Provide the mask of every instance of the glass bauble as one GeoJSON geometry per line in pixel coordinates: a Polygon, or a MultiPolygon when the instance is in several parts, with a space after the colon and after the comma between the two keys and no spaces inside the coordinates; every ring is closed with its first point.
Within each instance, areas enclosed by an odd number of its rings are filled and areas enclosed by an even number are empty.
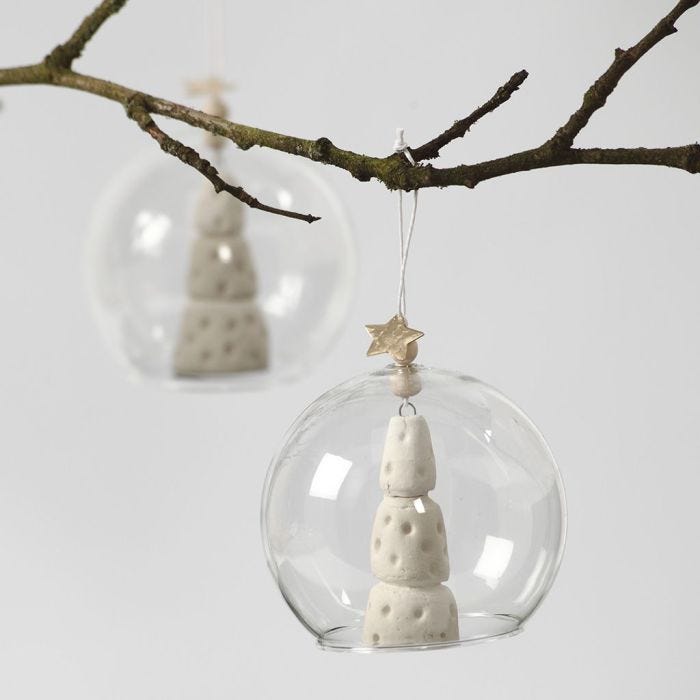
{"type": "Polygon", "coordinates": [[[209,153],[224,177],[243,187],[262,202],[323,217],[312,225],[248,208],[224,192],[217,195],[202,176],[178,161],[153,149],[116,176],[96,207],[87,256],[88,283],[96,315],[108,345],[133,376],[176,388],[237,390],[264,388],[275,382],[293,379],[312,367],[329,348],[346,315],[354,291],[355,249],[349,220],[338,197],[311,165],[285,154],[255,149],[245,152],[230,147],[220,156],[209,153]]]}
{"type": "MultiPolygon", "coordinates": [[[[520,630],[551,587],[562,556],[566,527],[565,498],[559,471],[542,435],[524,413],[497,390],[473,378],[448,371],[417,366],[408,368],[390,367],[349,380],[321,396],[302,413],[290,429],[269,470],[262,502],[262,529],[268,563],[282,593],[295,615],[324,648],[366,651],[436,648],[512,635],[520,630]],[[431,434],[437,483],[427,498],[385,498],[379,485],[387,489],[389,463],[383,451],[389,422],[401,409],[401,414],[423,416],[431,434]],[[446,628],[424,626],[419,636],[411,637],[409,628],[431,611],[421,603],[407,613],[394,610],[393,604],[381,603],[376,631],[367,622],[368,598],[378,585],[377,571],[392,585],[412,566],[427,566],[449,550],[449,576],[438,568],[433,572],[442,586],[433,589],[445,598],[446,628]],[[385,642],[381,616],[400,615],[385,642]],[[392,520],[393,510],[380,510],[396,502],[402,506],[399,519],[392,520]],[[426,536],[425,522],[432,523],[426,536]]],[[[393,589],[399,607],[405,590],[419,601],[429,600],[429,590],[393,589]]],[[[411,494],[400,490],[400,474],[393,473],[394,494],[411,494]]]]}

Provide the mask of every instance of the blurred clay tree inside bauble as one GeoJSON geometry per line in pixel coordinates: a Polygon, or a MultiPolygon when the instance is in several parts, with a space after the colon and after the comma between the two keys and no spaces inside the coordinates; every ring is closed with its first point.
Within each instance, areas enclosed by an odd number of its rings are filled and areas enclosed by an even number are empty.
{"type": "Polygon", "coordinates": [[[267,365],[268,351],[268,336],[266,326],[256,300],[257,277],[248,244],[243,234],[243,205],[238,201],[215,192],[208,186],[198,200],[195,220],[199,234],[192,245],[188,285],[189,300],[184,311],[174,357],[174,372],[181,376],[195,376],[213,374],[222,374],[264,369],[267,365]]]}
{"type": "MultiPolygon", "coordinates": [[[[245,233],[244,204],[224,193],[218,193],[210,186],[204,186],[196,204],[194,223],[197,234],[191,245],[189,273],[187,283],[189,300],[183,314],[174,355],[174,372],[180,376],[198,376],[224,374],[265,369],[268,364],[268,331],[257,302],[257,274],[245,233]]],[[[227,116],[227,110],[214,83],[206,112],[222,117],[227,116]]],[[[223,139],[216,137],[207,141],[215,163],[220,159],[220,152],[227,145],[223,139]]],[[[196,85],[191,88],[207,89],[209,81],[200,87],[196,85]]],[[[227,182],[233,181],[231,174],[226,173],[227,182]]]]}

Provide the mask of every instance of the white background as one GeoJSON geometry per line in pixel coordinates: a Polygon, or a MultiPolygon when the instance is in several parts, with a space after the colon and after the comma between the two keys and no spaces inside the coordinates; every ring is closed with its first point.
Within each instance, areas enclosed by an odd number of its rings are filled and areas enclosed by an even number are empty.
{"type": "MultiPolygon", "coordinates": [[[[304,698],[423,697],[560,700],[697,697],[700,568],[698,562],[700,426],[700,227],[697,177],[666,169],[584,166],[515,175],[467,189],[424,192],[408,282],[411,323],[429,332],[420,355],[427,362],[468,372],[502,389],[528,412],[549,439],[567,485],[571,521],[567,551],[557,583],[523,635],[503,642],[428,654],[360,656],[322,653],[285,607],[266,569],[258,535],[259,494],[273,446],[298,412],[321,391],[383,360],[366,360],[364,323],[382,321],[392,310],[396,279],[385,271],[395,259],[395,199],[381,185],[357,183],[344,173],[317,165],[351,208],[361,257],[357,299],[339,344],[307,379],[269,393],[221,396],[172,394],[130,384],[102,347],[83,288],[82,252],[93,203],[112,173],[151,144],[114,103],[48,86],[0,89],[0,327],[0,697],[7,699],[304,698]]],[[[670,0],[512,1],[292,2],[229,2],[227,73],[236,82],[235,117],[242,122],[307,137],[329,136],[336,144],[377,155],[390,151],[395,125],[405,126],[409,143],[424,142],[482,102],[516,70],[526,67],[532,75],[512,100],[444,151],[443,164],[483,159],[541,143],[578,105],[584,89],[609,65],[614,47],[633,44],[672,6],[670,0]]],[[[674,145],[696,141],[700,134],[700,9],[680,20],[678,30],[635,67],[578,141],[581,146],[674,145]]],[[[132,1],[92,42],[77,69],[181,100],[183,80],[206,72],[202,2],[132,1]]],[[[34,62],[73,30],[92,0],[3,0],[0,4],[0,65],[34,62]]]]}

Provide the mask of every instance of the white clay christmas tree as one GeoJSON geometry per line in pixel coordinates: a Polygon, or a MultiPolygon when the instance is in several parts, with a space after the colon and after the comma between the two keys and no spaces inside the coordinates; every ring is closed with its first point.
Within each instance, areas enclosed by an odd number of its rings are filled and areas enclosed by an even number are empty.
{"type": "Polygon", "coordinates": [[[429,427],[422,415],[408,417],[394,416],[389,423],[380,470],[380,485],[385,495],[377,511],[372,532],[371,547],[372,572],[381,581],[370,590],[364,625],[363,642],[369,646],[387,646],[444,643],[459,639],[457,609],[453,593],[442,583],[449,578],[449,563],[444,522],[440,506],[426,495],[436,486],[436,468],[429,427]]]}
{"type": "MultiPolygon", "coordinates": [[[[254,266],[247,242],[243,236],[244,220],[244,205],[226,192],[218,193],[208,184],[197,201],[194,220],[198,235],[192,244],[188,284],[188,303],[183,315],[174,356],[174,372],[182,376],[202,376],[264,369],[268,362],[268,333],[256,300],[257,283],[254,266]]],[[[218,95],[214,95],[206,109],[211,113],[225,117],[226,110],[218,95]]],[[[208,145],[216,151],[223,147],[222,141],[209,139],[208,145]]],[[[224,179],[231,183],[230,176],[223,174],[224,179]]]]}

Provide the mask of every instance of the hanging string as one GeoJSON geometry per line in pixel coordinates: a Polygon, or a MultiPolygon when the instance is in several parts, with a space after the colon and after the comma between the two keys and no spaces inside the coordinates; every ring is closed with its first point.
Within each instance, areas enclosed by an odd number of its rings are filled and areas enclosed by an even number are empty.
{"type": "Polygon", "coordinates": [[[207,0],[205,8],[206,18],[206,38],[207,60],[210,77],[221,77],[224,73],[225,68],[224,63],[225,39],[225,0],[207,0]]]}
{"type": "MultiPolygon", "coordinates": [[[[399,282],[397,306],[399,315],[406,317],[406,304],[405,285],[406,267],[415,225],[418,200],[418,190],[413,190],[413,203],[407,232],[404,237],[404,221],[403,192],[400,188],[398,192],[399,214],[399,242],[400,264],[399,282]]],[[[396,139],[394,143],[394,151],[405,155],[413,167],[416,164],[404,139],[404,129],[399,127],[396,131],[396,139]]]]}

